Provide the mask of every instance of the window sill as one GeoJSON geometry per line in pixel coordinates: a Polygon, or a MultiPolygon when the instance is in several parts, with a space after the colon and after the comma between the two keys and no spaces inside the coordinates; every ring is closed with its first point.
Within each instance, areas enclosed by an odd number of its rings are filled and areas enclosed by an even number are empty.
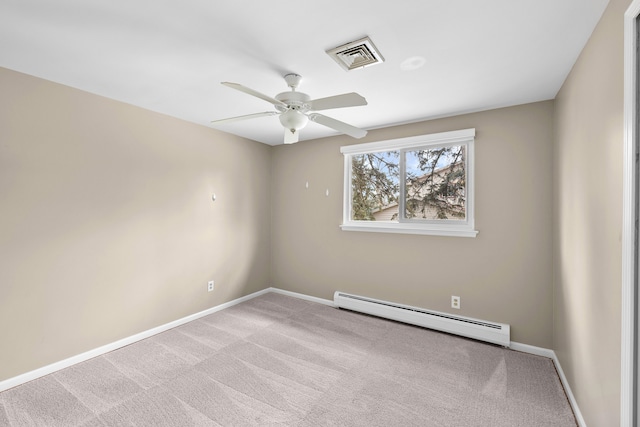
{"type": "Polygon", "coordinates": [[[411,234],[428,235],[458,237],[470,237],[475,238],[478,232],[471,227],[466,226],[437,226],[421,224],[409,223],[373,222],[349,222],[339,226],[344,231],[353,231],[376,232],[388,233],[411,234]]]}

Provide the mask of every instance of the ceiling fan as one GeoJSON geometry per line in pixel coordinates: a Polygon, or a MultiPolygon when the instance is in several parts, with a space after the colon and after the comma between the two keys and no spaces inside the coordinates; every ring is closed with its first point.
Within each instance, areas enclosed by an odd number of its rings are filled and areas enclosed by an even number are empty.
{"type": "Polygon", "coordinates": [[[302,76],[293,73],[283,76],[291,90],[271,97],[237,83],[221,82],[226,86],[238,90],[266,101],[274,105],[277,111],[269,111],[212,121],[211,123],[217,124],[266,116],[279,115],[279,119],[285,130],[284,135],[284,144],[298,143],[300,130],[305,127],[309,120],[318,123],[355,138],[363,138],[368,132],[343,122],[315,112],[328,109],[367,105],[366,99],[358,94],[353,92],[312,100],[307,94],[296,91],[302,76]]]}

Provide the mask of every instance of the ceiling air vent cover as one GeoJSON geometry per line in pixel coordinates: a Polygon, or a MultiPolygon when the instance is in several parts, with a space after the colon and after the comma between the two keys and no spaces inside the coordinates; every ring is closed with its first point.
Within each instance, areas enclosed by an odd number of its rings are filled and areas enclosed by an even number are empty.
{"type": "Polygon", "coordinates": [[[365,38],[342,45],[325,52],[334,59],[341,67],[347,71],[372,65],[384,62],[384,59],[370,39],[366,36],[365,38]]]}

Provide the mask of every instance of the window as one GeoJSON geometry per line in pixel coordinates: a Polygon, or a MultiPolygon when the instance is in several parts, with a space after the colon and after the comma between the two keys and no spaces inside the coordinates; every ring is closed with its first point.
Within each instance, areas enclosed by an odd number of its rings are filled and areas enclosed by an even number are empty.
{"type": "Polygon", "coordinates": [[[475,129],[464,130],[340,147],[345,163],[343,230],[385,232],[475,237],[473,213],[473,160],[475,129]]]}

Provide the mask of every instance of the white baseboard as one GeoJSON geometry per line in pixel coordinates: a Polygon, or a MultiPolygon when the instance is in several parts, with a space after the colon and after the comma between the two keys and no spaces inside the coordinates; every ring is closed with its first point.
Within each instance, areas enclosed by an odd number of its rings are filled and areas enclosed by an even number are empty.
{"type": "Polygon", "coordinates": [[[509,347],[513,350],[526,353],[554,359],[555,355],[554,351],[549,349],[533,346],[512,341],[509,347]]]}
{"type": "Polygon", "coordinates": [[[568,398],[577,420],[579,427],[586,427],[586,423],[580,411],[576,400],[571,390],[570,386],[561,366],[556,354],[553,351],[553,360],[559,376],[564,388],[568,398]]]}
{"type": "Polygon", "coordinates": [[[582,415],[567,379],[564,373],[556,353],[552,350],[515,342],[511,342],[511,349],[522,352],[545,357],[552,359],[573,411],[579,426],[582,427],[586,427],[586,423],[582,415]]]}
{"type": "MultiPolygon", "coordinates": [[[[335,307],[334,301],[271,287],[262,290],[177,320],[100,347],[26,373],[0,382],[0,392],[4,391],[87,360],[107,353],[192,321],[264,294],[270,292],[281,294],[329,306],[335,307]]],[[[587,427],[555,352],[552,350],[515,342],[511,342],[510,348],[513,350],[545,357],[552,359],[580,427],[587,427]]]]}
{"type": "MultiPolygon", "coordinates": [[[[512,341],[509,348],[515,351],[531,354],[548,358],[552,360],[558,373],[559,377],[564,388],[573,411],[580,427],[586,427],[586,424],[564,373],[556,354],[553,350],[524,344],[512,341]]],[[[335,307],[335,303],[331,300],[323,299],[294,292],[287,291],[271,287],[269,291],[286,295],[335,307]]]]}
{"type": "Polygon", "coordinates": [[[315,297],[299,293],[293,292],[271,287],[272,288],[268,288],[268,291],[288,296],[294,297],[305,300],[334,307],[335,307],[335,303],[331,300],[315,297]]]}
{"type": "MultiPolygon", "coordinates": [[[[512,341],[509,348],[515,351],[531,354],[548,358],[552,360],[554,364],[571,406],[579,426],[586,427],[586,424],[580,411],[576,400],[571,390],[571,388],[563,371],[557,356],[553,350],[524,344],[512,341]]],[[[334,301],[315,297],[271,287],[269,291],[314,302],[335,307],[334,301]]]]}
{"type": "Polygon", "coordinates": [[[114,342],[80,354],[5,380],[0,382],[0,392],[4,391],[44,376],[107,353],[168,330],[240,303],[264,294],[270,292],[270,288],[259,291],[211,308],[185,317],[114,342]]]}

